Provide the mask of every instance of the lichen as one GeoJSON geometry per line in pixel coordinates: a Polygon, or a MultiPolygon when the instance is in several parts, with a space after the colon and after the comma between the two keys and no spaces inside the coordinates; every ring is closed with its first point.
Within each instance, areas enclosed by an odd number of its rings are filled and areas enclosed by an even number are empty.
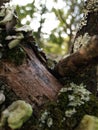
{"type": "Polygon", "coordinates": [[[15,8],[13,6],[9,6],[5,7],[5,5],[2,9],[1,7],[0,14],[1,17],[0,22],[0,59],[5,59],[9,60],[17,65],[18,65],[22,64],[26,55],[25,56],[25,51],[23,49],[20,44],[21,44],[22,39],[24,39],[24,35],[22,31],[21,32],[17,30],[17,32],[14,27],[16,24],[17,18],[15,12],[15,8]],[[13,29],[13,33],[8,33],[12,31],[13,29]],[[14,23],[9,23],[12,22],[14,23]]]}
{"type": "Polygon", "coordinates": [[[82,84],[78,85],[77,85],[73,83],[71,83],[69,88],[68,86],[68,89],[64,90],[63,88],[64,91],[63,92],[61,88],[60,93],[66,93],[67,98],[68,102],[66,105],[66,109],[67,108],[65,111],[65,116],[67,117],[71,117],[74,113],[78,112],[76,110],[76,108],[84,104],[90,100],[90,95],[91,93],[87,90],[85,85],[82,84]]]}
{"type": "Polygon", "coordinates": [[[19,46],[19,44],[24,37],[22,33],[18,33],[20,34],[17,34],[16,38],[10,41],[8,44],[9,49],[11,49],[17,46],[18,44],[19,46]]]}
{"type": "Polygon", "coordinates": [[[40,115],[39,126],[38,130],[44,130],[42,129],[49,130],[55,130],[59,129],[61,130],[65,130],[66,127],[66,130],[71,130],[75,129],[83,117],[83,116],[87,114],[92,115],[98,117],[98,99],[94,96],[87,90],[85,85],[81,84],[79,85],[72,83],[68,86],[65,86],[61,89],[59,93],[57,102],[53,102],[49,103],[45,106],[45,110],[42,111],[40,115]]]}
{"type": "Polygon", "coordinates": [[[90,115],[84,115],[84,116],[81,121],[79,125],[76,129],[77,130],[98,130],[98,117],[97,117],[90,115]]]}
{"type": "Polygon", "coordinates": [[[2,104],[5,100],[5,94],[4,96],[3,91],[0,91],[0,104],[2,104]]]}
{"type": "Polygon", "coordinates": [[[15,12],[15,7],[14,6],[10,7],[10,6],[5,7],[5,5],[1,11],[0,16],[3,16],[3,20],[0,21],[0,25],[4,24],[2,25],[4,25],[8,22],[9,22],[14,18],[12,17],[16,17],[16,16],[14,12],[15,12]]]}
{"type": "Polygon", "coordinates": [[[86,0],[84,7],[85,7],[83,11],[84,13],[83,18],[82,18],[80,23],[78,27],[78,30],[83,29],[81,28],[87,25],[87,18],[89,13],[93,12],[97,12],[98,10],[98,0],[88,0],[87,2],[86,0]]]}
{"type": "Polygon", "coordinates": [[[52,118],[48,118],[47,123],[48,127],[50,128],[53,124],[53,119],[52,118]]]}
{"type": "Polygon", "coordinates": [[[2,112],[0,123],[0,127],[4,127],[7,122],[8,124],[8,126],[13,129],[17,129],[21,127],[23,124],[25,122],[29,119],[32,114],[33,111],[31,106],[29,106],[31,105],[25,102],[26,101],[19,100],[14,102],[9,106],[9,107],[2,112]]]}
{"type": "Polygon", "coordinates": [[[73,51],[75,52],[79,50],[81,47],[82,46],[83,47],[88,45],[86,44],[90,43],[88,42],[91,38],[88,33],[85,33],[83,36],[81,35],[75,39],[74,47],[73,51]]]}
{"type": "Polygon", "coordinates": [[[78,30],[82,29],[82,27],[87,25],[87,20],[88,12],[85,12],[83,18],[82,17],[81,21],[78,26],[78,30]]]}
{"type": "Polygon", "coordinates": [[[86,11],[89,12],[94,12],[98,11],[98,0],[90,0],[86,2],[87,6],[86,4],[86,11]]]}

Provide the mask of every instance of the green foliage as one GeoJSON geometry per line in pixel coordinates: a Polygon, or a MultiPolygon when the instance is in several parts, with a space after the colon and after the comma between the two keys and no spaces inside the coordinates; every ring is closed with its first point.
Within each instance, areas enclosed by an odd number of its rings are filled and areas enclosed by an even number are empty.
{"type": "MultiPolygon", "coordinates": [[[[34,2],[29,4],[28,4],[25,6],[18,6],[18,4],[16,8],[17,12],[18,18],[21,20],[27,16],[28,14],[31,18],[34,17],[33,15],[36,10],[35,5],[34,7],[34,2]]],[[[28,24],[30,24],[30,21],[27,21],[28,24]]]]}
{"type": "MultiPolygon", "coordinates": [[[[27,18],[26,24],[31,24],[31,20],[32,22],[36,19],[39,23],[39,25],[34,25],[39,27],[36,27],[36,30],[33,31],[33,35],[34,35],[36,40],[42,48],[44,48],[45,52],[49,54],[50,53],[52,53],[58,55],[63,55],[67,53],[68,53],[69,48],[72,42],[71,40],[74,36],[75,34],[75,30],[79,21],[80,21],[81,16],[82,12],[83,2],[82,0],[77,0],[73,1],[65,0],[67,1],[62,0],[61,2],[63,2],[62,8],[56,8],[56,4],[60,1],[58,0],[53,0],[55,6],[51,5],[51,9],[48,9],[48,2],[47,0],[43,2],[44,1],[40,1],[38,6],[36,6],[35,1],[36,0],[33,0],[33,2],[24,6],[17,6],[17,10],[18,14],[20,20],[22,20],[28,16],[29,16],[29,21],[27,18]],[[48,34],[45,32],[43,32],[43,27],[47,20],[46,15],[47,14],[48,16],[48,13],[53,14],[51,13],[55,14],[55,18],[57,22],[58,20],[58,26],[51,30],[52,31],[48,34]],[[62,49],[62,45],[64,47],[65,49],[62,49]],[[47,36],[46,40],[44,37],[46,37],[47,36]],[[67,47],[66,45],[67,43],[67,47]]],[[[51,29],[51,25],[46,25],[49,26],[50,26],[51,29]]],[[[46,29],[47,31],[47,28],[46,29]]]]}

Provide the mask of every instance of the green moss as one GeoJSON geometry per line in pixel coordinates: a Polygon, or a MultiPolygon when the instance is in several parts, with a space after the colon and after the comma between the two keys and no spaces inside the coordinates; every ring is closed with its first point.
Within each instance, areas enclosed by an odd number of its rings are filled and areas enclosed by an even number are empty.
{"type": "Polygon", "coordinates": [[[79,93],[75,93],[76,91],[72,89],[71,88],[71,87],[63,89],[59,94],[57,102],[53,102],[49,103],[45,106],[43,111],[41,113],[39,119],[45,112],[46,111],[47,113],[44,119],[44,123],[40,121],[39,122],[39,126],[41,123],[41,128],[40,126],[38,130],[59,130],[65,130],[66,127],[66,130],[74,130],[79,124],[84,115],[92,115],[98,117],[98,99],[87,90],[86,91],[86,86],[83,87],[83,84],[80,84],[80,86],[78,86],[75,84],[71,84],[73,88],[80,92],[78,96],[77,94],[79,93]],[[74,106],[69,106],[69,103],[70,101],[68,96],[75,94],[76,94],[75,97],[80,96],[80,99],[76,101],[80,101],[78,102],[80,103],[74,106]],[[50,118],[52,119],[53,123],[50,128],[49,126],[48,128],[47,122],[50,118]],[[67,111],[71,112],[68,110],[72,110],[73,113],[69,116],[70,117],[66,116],[65,112],[67,111]],[[74,111],[75,108],[75,113],[74,111]],[[66,91],[67,90],[69,91],[66,91]],[[81,99],[83,100],[80,100],[81,99]]]}
{"type": "Polygon", "coordinates": [[[9,60],[17,65],[21,65],[23,63],[24,59],[26,56],[25,52],[24,51],[21,47],[17,46],[19,47],[16,47],[10,50],[10,48],[7,53],[7,57],[9,60]]]}

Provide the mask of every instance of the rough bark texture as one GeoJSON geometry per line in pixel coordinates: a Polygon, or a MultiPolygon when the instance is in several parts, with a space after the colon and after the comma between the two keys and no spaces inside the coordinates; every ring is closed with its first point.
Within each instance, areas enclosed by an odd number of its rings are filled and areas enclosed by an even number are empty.
{"type": "MultiPolygon", "coordinates": [[[[28,47],[26,46],[23,47],[25,51],[26,55],[26,58],[22,64],[23,65],[18,65],[18,66],[8,60],[5,59],[0,61],[0,91],[3,91],[6,98],[5,102],[2,105],[0,109],[0,113],[15,101],[21,99],[19,100],[23,100],[31,104],[32,107],[34,111],[34,113],[29,121],[19,129],[22,130],[34,130],[36,129],[33,123],[37,119],[38,121],[38,116],[41,109],[42,109],[43,105],[50,101],[56,101],[57,99],[58,93],[62,86],[58,80],[51,74],[41,62],[32,49],[28,44],[28,47]],[[36,119],[33,119],[34,118],[36,119]]],[[[13,130],[10,128],[6,125],[4,130],[13,130]]],[[[3,130],[2,128],[1,130],[3,130]]]]}
{"type": "Polygon", "coordinates": [[[92,0],[88,1],[87,2],[85,9],[86,10],[85,13],[84,17],[81,23],[82,24],[77,32],[74,42],[72,46],[71,55],[70,55],[66,58],[62,60],[57,64],[55,68],[56,72],[58,72],[63,78],[65,75],[69,76],[71,71],[72,82],[78,83],[82,82],[86,85],[89,90],[95,94],[96,94],[97,90],[97,73],[96,66],[98,63],[98,46],[97,48],[98,44],[98,11],[96,5],[96,1],[90,1],[92,0]],[[89,36],[90,37],[88,41],[87,43],[86,40],[89,36]],[[74,80],[74,75],[76,76],[76,80],[74,80]],[[85,39],[86,34],[88,35],[85,39]],[[94,41],[94,36],[96,37],[94,41]],[[96,9],[95,11],[93,10],[96,9]],[[91,38],[91,42],[90,40],[91,38]]]}
{"type": "MultiPolygon", "coordinates": [[[[6,8],[1,8],[0,11],[1,11],[0,18],[0,26],[1,30],[0,35],[0,93],[4,92],[5,98],[5,102],[1,104],[0,111],[2,113],[5,109],[15,101],[20,99],[25,101],[31,105],[33,110],[34,110],[34,114],[32,115],[35,119],[29,120],[29,122],[19,130],[32,130],[34,127],[33,121],[38,117],[40,110],[45,103],[51,101],[56,101],[58,93],[62,86],[58,80],[52,75],[46,67],[48,65],[45,65],[47,61],[48,60],[43,52],[38,47],[33,38],[31,29],[29,30],[28,26],[20,28],[17,28],[20,30],[16,30],[18,29],[13,27],[16,25],[17,20],[16,15],[14,9],[14,7],[10,7],[6,8]],[[3,9],[3,14],[2,12],[3,9]]],[[[0,117],[0,130],[2,130],[2,118],[1,114],[0,117]]],[[[9,129],[7,124],[4,126],[4,130],[9,129]]],[[[0,100],[1,102],[1,97],[0,100]]]]}
{"type": "Polygon", "coordinates": [[[28,57],[25,62],[21,65],[20,66],[16,66],[13,64],[7,61],[1,61],[0,64],[0,77],[3,77],[9,88],[10,89],[20,98],[28,102],[33,105],[34,103],[38,105],[39,106],[46,102],[48,100],[55,100],[57,98],[57,94],[59,90],[62,86],[61,85],[54,76],[50,73],[49,72],[38,59],[34,53],[32,49],[28,48],[25,48],[26,52],[28,56],[28,57]]]}
{"type": "MultiPolygon", "coordinates": [[[[0,110],[1,112],[6,108],[14,101],[18,99],[22,99],[31,104],[34,110],[34,112],[30,120],[23,125],[24,126],[19,129],[22,130],[58,130],[56,129],[65,130],[72,130],[78,125],[78,121],[85,113],[97,115],[95,114],[98,113],[98,107],[95,102],[96,97],[83,106],[81,105],[77,107],[77,113],[70,118],[69,117],[65,118],[67,110],[73,109],[72,110],[73,113],[74,108],[69,106],[68,100],[69,102],[68,95],[73,94],[73,90],[69,90],[69,94],[68,92],[62,93],[57,97],[58,93],[62,86],[56,78],[46,69],[45,65],[46,61],[45,60],[45,56],[42,52],[38,54],[36,47],[33,46],[34,40],[31,32],[20,31],[18,32],[12,28],[15,26],[11,24],[10,30],[7,30],[6,23],[9,24],[9,22],[3,23],[4,25],[1,24],[3,35],[1,32],[1,50],[2,54],[4,54],[0,61],[0,90],[3,90],[6,97],[5,102],[1,106],[0,110]],[[8,57],[9,57],[9,52],[16,52],[20,47],[25,53],[25,57],[23,62],[21,62],[21,65],[14,65],[15,59],[14,57],[14,62],[11,62],[8,57]],[[9,46],[10,41],[19,40],[22,34],[22,38],[21,42],[10,51],[9,46]],[[42,107],[48,111],[42,111],[46,114],[44,118],[44,124],[43,121],[40,128],[40,123],[39,116],[41,120],[40,110],[42,107]],[[7,34],[11,35],[11,39],[6,39],[7,34]],[[13,40],[12,35],[19,37],[13,40]],[[53,120],[53,125],[47,124],[52,122],[53,120]],[[6,46],[3,46],[3,42],[4,44],[6,46]],[[58,99],[57,102],[55,100],[58,99]],[[4,50],[6,53],[5,55],[4,50]],[[56,102],[50,102],[54,101],[56,102]],[[47,103],[47,105],[44,104],[47,103]],[[85,107],[85,112],[84,110],[85,107]]],[[[97,86],[96,88],[97,80],[96,73],[97,73],[96,69],[96,65],[98,62],[98,45],[97,47],[98,41],[98,10],[96,11],[91,10],[87,9],[88,11],[86,17],[86,24],[82,25],[82,27],[77,32],[70,56],[62,60],[57,64],[52,72],[59,78],[57,79],[64,80],[64,84],[63,82],[61,83],[65,85],[65,90],[69,88],[71,83],[78,88],[82,82],[92,93],[96,95],[97,86]],[[93,28],[92,26],[93,23],[93,28]]],[[[90,0],[86,6],[87,8],[94,4],[92,0],[90,0]]],[[[6,124],[4,129],[11,130],[6,124]]],[[[81,90],[79,94],[75,96],[81,96],[81,90]]],[[[83,91],[85,89],[82,87],[83,91]]],[[[1,20],[3,19],[1,16],[1,20]]],[[[19,52],[18,57],[19,59],[19,52]]]]}
{"type": "Polygon", "coordinates": [[[98,36],[93,36],[89,42],[89,44],[85,47],[80,48],[80,50],[72,54],[66,58],[62,60],[56,65],[55,70],[57,70],[60,75],[63,76],[63,77],[72,73],[77,73],[75,74],[81,73],[81,71],[87,67],[92,66],[98,64],[98,36]]]}

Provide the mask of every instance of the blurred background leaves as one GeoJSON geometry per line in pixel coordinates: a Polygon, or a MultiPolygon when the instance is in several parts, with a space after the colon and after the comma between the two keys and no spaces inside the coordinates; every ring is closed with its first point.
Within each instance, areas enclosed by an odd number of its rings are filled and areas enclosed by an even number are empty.
{"type": "Polygon", "coordinates": [[[32,0],[32,2],[27,4],[23,6],[17,5],[17,12],[18,16],[21,21],[21,23],[19,23],[19,27],[22,24],[26,24],[30,25],[33,30],[33,35],[35,38],[40,47],[42,47],[45,52],[50,56],[52,56],[52,58],[59,59],[63,56],[69,53],[69,49],[72,43],[72,39],[74,38],[77,26],[82,16],[83,6],[84,3],[83,0],[71,0],[73,1],[65,0],[32,0]]]}

